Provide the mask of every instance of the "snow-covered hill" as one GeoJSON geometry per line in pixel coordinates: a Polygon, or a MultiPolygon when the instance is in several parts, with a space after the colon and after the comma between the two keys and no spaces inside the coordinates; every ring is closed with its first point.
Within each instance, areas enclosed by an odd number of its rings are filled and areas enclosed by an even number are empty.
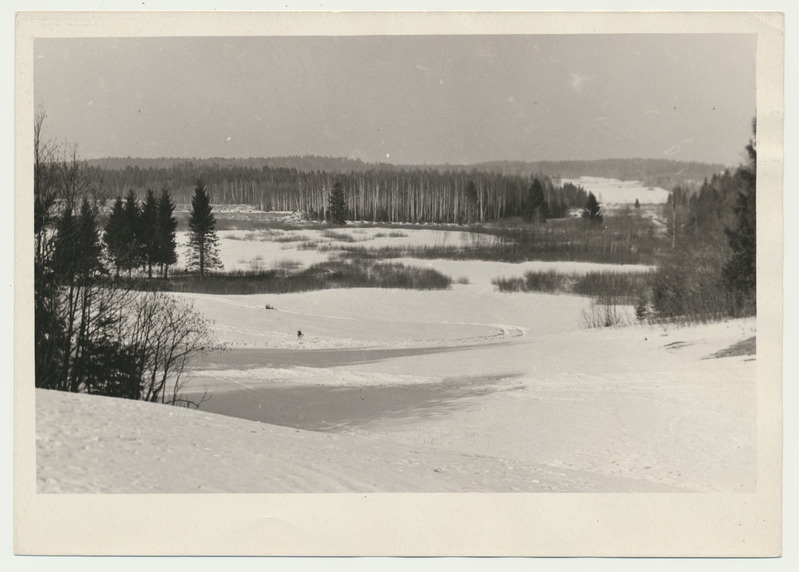
{"type": "MultiPolygon", "coordinates": [[[[37,479],[39,492],[327,492],[350,491],[752,491],[756,480],[755,364],[752,341],[723,352],[755,335],[754,321],[739,320],[689,328],[635,327],[558,333],[466,350],[442,359],[441,354],[418,354],[336,368],[292,368],[289,386],[326,389],[319,379],[338,374],[338,385],[361,389],[341,414],[357,411],[356,420],[329,431],[314,431],[147,403],[36,390],[37,479]],[[393,386],[412,392],[416,381],[398,373],[423,377],[430,387],[468,388],[436,403],[400,408],[390,415],[378,414],[371,399],[380,395],[379,388],[393,386]]],[[[258,389],[287,382],[262,376],[239,382],[254,400],[258,389]]],[[[331,401],[327,410],[334,414],[338,402],[331,401]]]]}

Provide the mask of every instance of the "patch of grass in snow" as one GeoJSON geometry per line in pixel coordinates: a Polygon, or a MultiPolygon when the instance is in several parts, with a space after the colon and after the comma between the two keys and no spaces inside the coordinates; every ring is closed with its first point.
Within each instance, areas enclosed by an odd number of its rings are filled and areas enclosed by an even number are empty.
{"type": "Polygon", "coordinates": [[[331,230],[325,230],[320,234],[325,238],[326,238],[340,242],[355,242],[358,240],[356,238],[344,232],[339,232],[331,230]]]}
{"type": "Polygon", "coordinates": [[[280,243],[299,242],[308,241],[307,237],[301,235],[293,234],[288,234],[286,235],[276,236],[268,239],[270,240],[268,241],[280,243]]]}
{"type": "Polygon", "coordinates": [[[371,236],[374,238],[386,238],[384,237],[393,238],[404,238],[409,236],[408,234],[400,231],[392,231],[387,233],[383,232],[378,232],[371,236]]]}
{"type": "Polygon", "coordinates": [[[647,290],[651,276],[651,272],[632,272],[628,273],[600,271],[589,272],[583,275],[561,273],[554,270],[546,271],[532,271],[525,273],[524,277],[508,278],[499,278],[491,281],[500,292],[535,292],[562,293],[616,300],[620,303],[633,304],[639,300],[642,292],[647,290]]]}
{"type": "Polygon", "coordinates": [[[563,219],[551,220],[544,224],[486,225],[474,225],[460,229],[468,233],[469,238],[458,243],[421,246],[388,246],[380,248],[366,248],[358,246],[345,246],[341,248],[347,258],[367,260],[407,257],[420,258],[437,258],[461,260],[480,260],[504,262],[520,262],[536,260],[549,261],[574,261],[623,264],[654,264],[663,239],[656,232],[650,221],[625,217],[613,217],[607,216],[602,226],[593,226],[580,219],[563,219]]]}
{"type": "Polygon", "coordinates": [[[227,295],[300,292],[333,288],[394,288],[428,290],[449,288],[452,282],[450,278],[433,269],[406,266],[398,263],[375,263],[334,260],[316,264],[299,271],[288,268],[270,270],[244,271],[208,274],[204,279],[195,274],[178,274],[165,281],[136,278],[126,281],[128,288],[141,290],[158,288],[169,291],[227,295]]]}
{"type": "MultiPolygon", "coordinates": [[[[301,220],[280,219],[263,212],[255,211],[251,213],[231,212],[219,212],[215,209],[214,213],[216,217],[216,232],[236,230],[264,232],[275,231],[295,231],[301,229],[311,229],[322,230],[329,227],[325,223],[301,220]]],[[[178,230],[187,230],[188,224],[188,212],[178,214],[178,230]]]]}

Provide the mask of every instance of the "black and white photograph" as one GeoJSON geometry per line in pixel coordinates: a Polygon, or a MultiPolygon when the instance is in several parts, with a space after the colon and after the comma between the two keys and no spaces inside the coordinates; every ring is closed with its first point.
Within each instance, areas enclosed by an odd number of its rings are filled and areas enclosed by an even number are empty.
{"type": "MultiPolygon", "coordinates": [[[[17,107],[17,158],[26,164],[26,188],[17,188],[17,237],[29,271],[29,374],[15,383],[31,399],[27,453],[33,472],[25,486],[33,499],[85,499],[102,504],[121,497],[129,506],[182,497],[212,503],[228,494],[287,499],[377,498],[401,507],[398,492],[519,503],[568,498],[573,510],[593,498],[651,499],[659,506],[689,507],[707,498],[745,500],[779,496],[779,435],[762,431],[778,418],[779,380],[763,376],[780,352],[781,222],[764,234],[764,216],[781,216],[781,96],[762,107],[763,93],[782,83],[764,82],[757,67],[780,17],[739,14],[727,28],[697,14],[681,32],[672,19],[584,18],[580,27],[523,25],[447,15],[420,20],[383,14],[370,29],[347,14],[329,15],[320,28],[298,33],[302,21],[243,20],[246,32],[163,17],[149,28],[108,15],[78,15],[51,34],[45,17],[27,14],[28,99],[17,107]],[[103,22],[115,20],[123,30],[104,33],[103,22]]],[[[780,539],[766,533],[761,555],[772,555],[780,539]]]]}

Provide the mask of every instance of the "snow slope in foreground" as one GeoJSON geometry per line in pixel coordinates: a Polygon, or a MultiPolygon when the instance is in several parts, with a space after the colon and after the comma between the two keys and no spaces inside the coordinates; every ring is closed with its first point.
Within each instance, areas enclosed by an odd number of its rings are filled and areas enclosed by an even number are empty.
{"type": "Polygon", "coordinates": [[[379,416],[333,432],[317,432],[132,401],[36,390],[38,492],[181,492],[498,491],[642,492],[647,491],[754,491],[756,476],[755,362],[753,355],[712,356],[754,335],[754,321],[733,321],[691,328],[632,328],[569,332],[461,351],[457,360],[428,353],[346,367],[354,383],[374,376],[392,384],[391,374],[439,375],[441,384],[454,383],[443,375],[474,375],[472,391],[438,408],[412,408],[390,417],[379,416]],[[478,378],[483,373],[497,373],[497,363],[506,375],[478,378]]]}

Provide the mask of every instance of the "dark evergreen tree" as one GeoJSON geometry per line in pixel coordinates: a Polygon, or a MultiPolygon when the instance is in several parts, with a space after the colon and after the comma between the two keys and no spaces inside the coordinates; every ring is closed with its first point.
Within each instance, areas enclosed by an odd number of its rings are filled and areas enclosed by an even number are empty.
{"type": "Polygon", "coordinates": [[[67,284],[72,283],[76,268],[74,263],[77,257],[78,249],[78,230],[77,221],[72,211],[72,207],[66,206],[58,219],[54,243],[53,266],[59,284],[67,284]]]}
{"type": "Polygon", "coordinates": [[[534,178],[529,190],[529,213],[528,218],[533,222],[544,222],[547,217],[547,205],[543,187],[538,178],[534,178]]]}
{"type": "Polygon", "coordinates": [[[84,197],[77,221],[77,234],[75,242],[75,257],[73,264],[76,279],[75,288],[69,284],[70,295],[68,308],[75,308],[77,312],[69,314],[70,328],[75,335],[70,345],[72,349],[71,366],[67,371],[69,387],[70,391],[78,391],[86,386],[86,373],[94,358],[91,350],[96,334],[97,324],[108,316],[98,315],[94,297],[98,295],[97,288],[105,271],[102,259],[102,247],[94,208],[90,206],[88,200],[84,197]],[[74,319],[76,323],[74,329],[71,325],[74,319]]]}
{"type": "Polygon", "coordinates": [[[153,264],[157,264],[158,254],[158,207],[157,200],[152,190],[148,189],[146,193],[144,202],[141,208],[139,223],[139,242],[141,247],[142,263],[146,266],[147,270],[148,278],[152,278],[152,268],[153,264]]]}
{"type": "MultiPolygon", "coordinates": [[[[745,310],[749,306],[754,308],[756,304],[756,169],[757,157],[755,140],[753,138],[746,147],[750,164],[739,169],[738,173],[742,182],[741,189],[738,194],[734,208],[737,227],[724,229],[733,254],[723,267],[724,284],[736,295],[737,311],[745,310]]],[[[756,136],[756,123],[753,121],[753,135],[756,136]]]]}
{"type": "Polygon", "coordinates": [[[188,267],[199,271],[200,275],[204,277],[206,270],[222,267],[218,251],[218,238],[215,232],[215,218],[210,203],[210,199],[205,186],[202,182],[198,181],[195,187],[194,195],[191,202],[192,208],[188,222],[189,234],[188,267]]]}
{"type": "Polygon", "coordinates": [[[603,222],[603,216],[600,205],[595,196],[592,192],[589,191],[585,206],[582,212],[582,218],[597,224],[603,222]]]}
{"type": "Polygon", "coordinates": [[[85,197],[81,205],[81,209],[77,221],[77,232],[76,249],[74,265],[76,272],[84,283],[90,283],[96,275],[104,271],[102,259],[102,247],[95,209],[89,203],[85,197]]]}
{"type": "Polygon", "coordinates": [[[118,276],[119,268],[123,266],[126,250],[126,245],[123,241],[125,237],[125,216],[123,210],[123,202],[121,197],[117,197],[113,206],[104,230],[103,239],[110,259],[114,265],[118,276]]]}
{"type": "Polygon", "coordinates": [[[161,265],[163,278],[168,278],[168,267],[177,262],[176,243],[176,238],[177,220],[173,215],[175,207],[168,189],[163,188],[157,204],[157,262],[161,265]]]}
{"type": "Polygon", "coordinates": [[[63,320],[65,331],[63,337],[59,336],[64,345],[59,352],[62,357],[60,373],[57,377],[57,388],[77,391],[82,382],[82,368],[85,363],[85,349],[88,339],[91,335],[90,323],[94,317],[92,310],[92,290],[103,270],[101,255],[102,251],[94,210],[85,197],[82,202],[79,215],[75,218],[70,207],[66,206],[60,218],[56,230],[53,261],[53,267],[57,282],[60,286],[62,301],[63,320]]]}
{"type": "Polygon", "coordinates": [[[340,182],[336,182],[329,194],[329,201],[330,223],[336,225],[345,225],[347,217],[347,208],[344,190],[340,182]]]}
{"type": "MultiPolygon", "coordinates": [[[[104,337],[99,340],[91,340],[86,349],[86,367],[84,373],[84,383],[87,392],[106,396],[137,400],[141,398],[140,358],[135,348],[127,347],[118,341],[104,337]]],[[[109,328],[105,328],[100,331],[106,333],[109,328]]]]}
{"type": "Polygon", "coordinates": [[[636,198],[634,205],[635,210],[636,208],[636,213],[640,212],[640,203],[638,198],[636,198]]]}
{"type": "Polygon", "coordinates": [[[141,248],[139,240],[140,232],[140,213],[138,204],[136,198],[135,192],[131,189],[127,194],[123,206],[123,218],[122,233],[120,239],[122,245],[124,245],[124,250],[121,259],[121,267],[128,270],[129,275],[132,269],[139,266],[141,262],[141,248]]]}

